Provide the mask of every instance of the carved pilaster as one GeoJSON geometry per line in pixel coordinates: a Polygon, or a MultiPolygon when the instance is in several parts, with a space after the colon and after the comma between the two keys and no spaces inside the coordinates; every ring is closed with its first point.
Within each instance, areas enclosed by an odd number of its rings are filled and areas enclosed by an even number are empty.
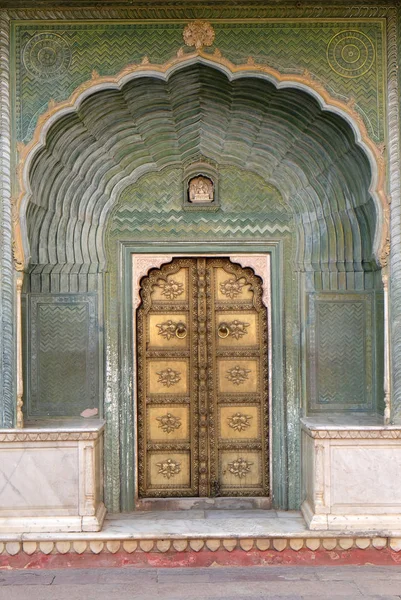
{"type": "Polygon", "coordinates": [[[23,282],[23,276],[20,275],[17,279],[17,405],[16,428],[23,428],[24,424],[24,420],[22,408],[23,408],[23,375],[22,352],[22,313],[21,298],[23,282]]]}
{"type": "Polygon", "coordinates": [[[391,200],[391,217],[390,240],[391,244],[390,267],[390,283],[389,292],[391,300],[391,313],[388,317],[391,324],[391,353],[390,357],[392,392],[391,421],[397,423],[401,422],[401,233],[400,161],[399,136],[399,92],[397,56],[397,13],[394,8],[387,18],[388,64],[387,94],[388,98],[388,128],[389,174],[389,183],[391,200]]]}
{"type": "Polygon", "coordinates": [[[1,218],[0,249],[1,300],[0,315],[0,358],[1,362],[0,383],[0,426],[8,428],[13,427],[15,415],[14,374],[14,327],[14,276],[12,252],[12,220],[11,197],[11,143],[10,120],[10,81],[9,72],[10,58],[9,54],[10,34],[10,21],[6,11],[0,11],[0,197],[1,201],[0,214],[1,218]]]}

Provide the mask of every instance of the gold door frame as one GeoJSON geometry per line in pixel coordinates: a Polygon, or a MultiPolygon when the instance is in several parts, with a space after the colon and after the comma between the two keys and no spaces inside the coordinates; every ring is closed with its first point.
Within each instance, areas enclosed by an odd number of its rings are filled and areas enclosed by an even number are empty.
{"type": "Polygon", "coordinates": [[[140,291],[142,278],[148,275],[151,269],[159,268],[177,258],[226,258],[244,268],[249,267],[262,279],[262,302],[266,308],[267,313],[268,351],[268,399],[269,433],[268,455],[269,469],[270,498],[273,487],[272,456],[272,369],[272,334],[271,301],[272,294],[271,287],[271,258],[270,253],[240,254],[239,255],[222,252],[220,253],[170,253],[162,254],[158,253],[132,254],[132,322],[136,326],[132,326],[133,370],[133,376],[135,384],[133,388],[133,415],[135,438],[134,471],[135,475],[134,490],[136,506],[140,502],[138,490],[138,454],[139,450],[138,437],[138,412],[137,363],[136,359],[138,348],[136,325],[137,320],[137,311],[141,303],[140,291]]]}

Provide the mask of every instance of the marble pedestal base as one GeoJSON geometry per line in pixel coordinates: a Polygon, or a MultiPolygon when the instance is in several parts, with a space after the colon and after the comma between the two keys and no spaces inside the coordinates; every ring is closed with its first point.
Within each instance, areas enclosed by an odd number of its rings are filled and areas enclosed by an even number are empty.
{"type": "Polygon", "coordinates": [[[78,423],[76,426],[66,425],[9,430],[0,430],[0,533],[56,532],[95,532],[101,529],[106,512],[103,500],[103,437],[104,423],[100,421],[78,423]]]}
{"type": "Polygon", "coordinates": [[[302,462],[303,496],[302,512],[310,530],[363,531],[376,531],[401,530],[401,428],[395,426],[322,424],[310,418],[304,418],[302,422],[302,462]]]}

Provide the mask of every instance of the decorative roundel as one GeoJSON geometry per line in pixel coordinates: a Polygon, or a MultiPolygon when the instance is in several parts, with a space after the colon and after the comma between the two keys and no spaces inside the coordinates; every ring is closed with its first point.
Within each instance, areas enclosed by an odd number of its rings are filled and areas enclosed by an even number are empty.
{"type": "Polygon", "coordinates": [[[41,33],[32,37],[27,43],[23,52],[23,62],[28,72],[38,79],[50,79],[59,77],[68,70],[71,60],[71,51],[66,41],[59,35],[51,33],[41,33]]]}
{"type": "Polygon", "coordinates": [[[332,70],[343,77],[350,78],[360,77],[369,71],[373,64],[375,56],[375,51],[374,46],[369,37],[360,31],[347,30],[337,33],[330,41],[327,48],[327,59],[332,70]]]}

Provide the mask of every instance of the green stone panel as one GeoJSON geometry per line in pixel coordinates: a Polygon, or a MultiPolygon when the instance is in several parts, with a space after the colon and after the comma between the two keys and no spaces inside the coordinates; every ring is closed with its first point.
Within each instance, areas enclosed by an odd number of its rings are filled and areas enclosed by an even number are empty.
{"type": "Polygon", "coordinates": [[[29,299],[29,341],[30,363],[27,394],[27,417],[66,417],[79,416],[84,409],[98,407],[98,332],[96,318],[96,297],[85,294],[76,295],[30,294],[29,299]]]}

